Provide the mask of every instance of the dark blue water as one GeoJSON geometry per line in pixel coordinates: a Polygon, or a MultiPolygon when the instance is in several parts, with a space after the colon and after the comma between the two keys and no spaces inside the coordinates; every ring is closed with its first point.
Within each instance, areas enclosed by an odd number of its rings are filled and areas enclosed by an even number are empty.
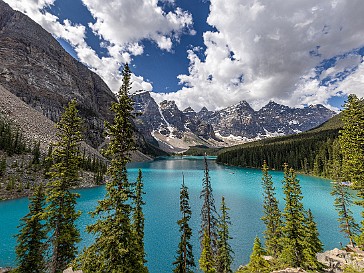
{"type": "MultiPolygon", "coordinates": [[[[144,209],[146,221],[145,226],[145,244],[149,269],[151,273],[157,273],[172,272],[172,267],[179,238],[178,228],[176,221],[180,218],[179,207],[179,192],[182,180],[182,172],[185,177],[185,183],[189,188],[191,209],[193,213],[190,224],[193,229],[193,240],[195,260],[197,265],[200,252],[198,240],[198,233],[200,222],[200,210],[202,202],[199,198],[203,175],[203,159],[198,157],[182,158],[161,158],[151,162],[131,164],[128,169],[130,181],[136,179],[138,168],[142,168],[146,193],[145,197],[146,205],[144,209]]],[[[213,160],[209,160],[209,167],[216,207],[220,207],[221,196],[225,196],[226,202],[229,207],[232,225],[230,229],[232,239],[231,244],[235,252],[235,258],[234,269],[248,261],[255,235],[262,237],[264,227],[260,219],[262,214],[261,170],[228,167],[215,164],[213,160]]],[[[304,176],[299,176],[304,197],[303,201],[306,209],[310,208],[318,224],[321,239],[327,249],[339,247],[341,241],[344,245],[348,241],[338,232],[337,215],[333,205],[334,198],[330,194],[332,184],[328,180],[304,176]]],[[[14,249],[16,241],[13,237],[17,232],[18,220],[27,213],[28,198],[9,201],[0,202],[0,213],[1,217],[0,232],[0,266],[11,266],[15,264],[15,256],[14,249]]],[[[103,199],[105,192],[104,186],[94,188],[77,190],[81,195],[78,204],[78,209],[84,212],[79,220],[78,224],[82,232],[92,219],[86,212],[93,210],[96,204],[96,200],[103,199]]],[[[281,188],[281,183],[283,176],[281,172],[271,172],[277,191],[277,195],[283,209],[283,194],[281,188]]],[[[80,249],[88,244],[93,240],[87,233],[83,232],[80,249]]],[[[360,208],[354,207],[354,213],[359,221],[360,208]]]]}

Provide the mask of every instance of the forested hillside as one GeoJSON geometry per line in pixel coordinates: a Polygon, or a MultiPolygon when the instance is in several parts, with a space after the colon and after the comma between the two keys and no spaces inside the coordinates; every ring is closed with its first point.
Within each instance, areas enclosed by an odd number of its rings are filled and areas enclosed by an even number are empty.
{"type": "Polygon", "coordinates": [[[221,151],[217,158],[217,162],[219,163],[237,166],[260,168],[265,160],[269,167],[275,169],[283,169],[283,164],[287,163],[293,168],[304,172],[322,176],[330,176],[329,166],[333,161],[333,157],[336,147],[334,144],[339,134],[339,131],[342,126],[341,118],[341,114],[339,114],[317,128],[295,135],[266,139],[229,148],[221,151]]]}

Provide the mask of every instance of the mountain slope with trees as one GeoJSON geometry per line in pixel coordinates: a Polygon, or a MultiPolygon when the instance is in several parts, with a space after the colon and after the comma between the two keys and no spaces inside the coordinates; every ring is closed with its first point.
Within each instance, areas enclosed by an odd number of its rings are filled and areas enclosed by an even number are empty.
{"type": "Polygon", "coordinates": [[[342,127],[341,114],[338,114],[320,126],[308,131],[294,135],[267,139],[248,143],[220,150],[217,159],[217,163],[246,167],[260,168],[265,161],[270,168],[283,170],[283,164],[287,163],[295,169],[308,174],[312,174],[322,176],[330,176],[329,169],[329,164],[332,164],[333,150],[334,149],[333,142],[338,138],[339,132],[342,127]]]}

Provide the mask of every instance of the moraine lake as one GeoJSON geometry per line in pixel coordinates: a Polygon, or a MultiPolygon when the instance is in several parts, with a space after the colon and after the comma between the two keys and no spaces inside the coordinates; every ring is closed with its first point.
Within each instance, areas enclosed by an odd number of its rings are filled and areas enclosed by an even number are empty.
{"type": "MultiPolygon", "coordinates": [[[[138,169],[142,168],[146,203],[144,207],[145,219],[145,245],[147,256],[149,272],[154,273],[172,272],[172,263],[175,259],[179,236],[177,221],[181,216],[179,210],[179,194],[183,172],[185,179],[185,183],[189,189],[191,210],[193,214],[189,224],[193,230],[193,242],[195,261],[197,265],[200,252],[198,238],[198,232],[200,224],[200,211],[202,203],[199,197],[204,173],[202,157],[164,157],[148,162],[129,164],[128,172],[130,181],[136,180],[138,169]]],[[[263,198],[261,184],[261,171],[256,169],[249,169],[217,165],[211,157],[208,161],[215,203],[219,211],[221,198],[225,195],[227,205],[230,209],[231,222],[230,233],[233,238],[230,242],[235,253],[234,271],[240,265],[248,262],[252,247],[254,238],[257,234],[261,239],[264,226],[261,220],[263,198]]],[[[325,250],[340,247],[340,242],[346,245],[347,241],[339,232],[336,212],[333,205],[334,199],[330,194],[332,186],[329,180],[307,176],[299,175],[303,194],[303,202],[306,209],[311,209],[315,218],[325,250]]],[[[20,218],[27,214],[28,198],[0,202],[0,213],[1,217],[0,232],[0,267],[15,265],[15,253],[14,249],[16,241],[13,236],[17,233],[20,218]]],[[[78,222],[82,235],[81,249],[92,241],[92,237],[84,232],[86,226],[93,221],[87,213],[95,208],[98,199],[103,199],[105,192],[105,186],[77,190],[81,195],[77,208],[83,212],[78,222]]],[[[284,207],[282,187],[283,172],[271,171],[281,209],[284,207]]],[[[360,207],[353,208],[356,219],[360,220],[360,207]]]]}

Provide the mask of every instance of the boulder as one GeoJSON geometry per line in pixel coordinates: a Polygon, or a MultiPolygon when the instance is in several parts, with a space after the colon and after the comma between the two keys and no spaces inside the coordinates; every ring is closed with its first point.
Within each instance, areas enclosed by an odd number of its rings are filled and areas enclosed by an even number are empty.
{"type": "Polygon", "coordinates": [[[71,267],[67,268],[67,269],[62,272],[64,273],[83,273],[82,270],[73,271],[72,267],[71,267]]]}
{"type": "Polygon", "coordinates": [[[270,272],[273,273],[306,273],[308,272],[300,268],[286,268],[286,269],[270,272]]]}
{"type": "Polygon", "coordinates": [[[364,269],[364,252],[356,248],[347,246],[345,250],[341,250],[337,248],[327,251],[323,253],[318,253],[317,256],[318,261],[328,267],[327,272],[336,273],[342,273],[344,268],[347,266],[351,266],[358,269],[364,269]]]}

